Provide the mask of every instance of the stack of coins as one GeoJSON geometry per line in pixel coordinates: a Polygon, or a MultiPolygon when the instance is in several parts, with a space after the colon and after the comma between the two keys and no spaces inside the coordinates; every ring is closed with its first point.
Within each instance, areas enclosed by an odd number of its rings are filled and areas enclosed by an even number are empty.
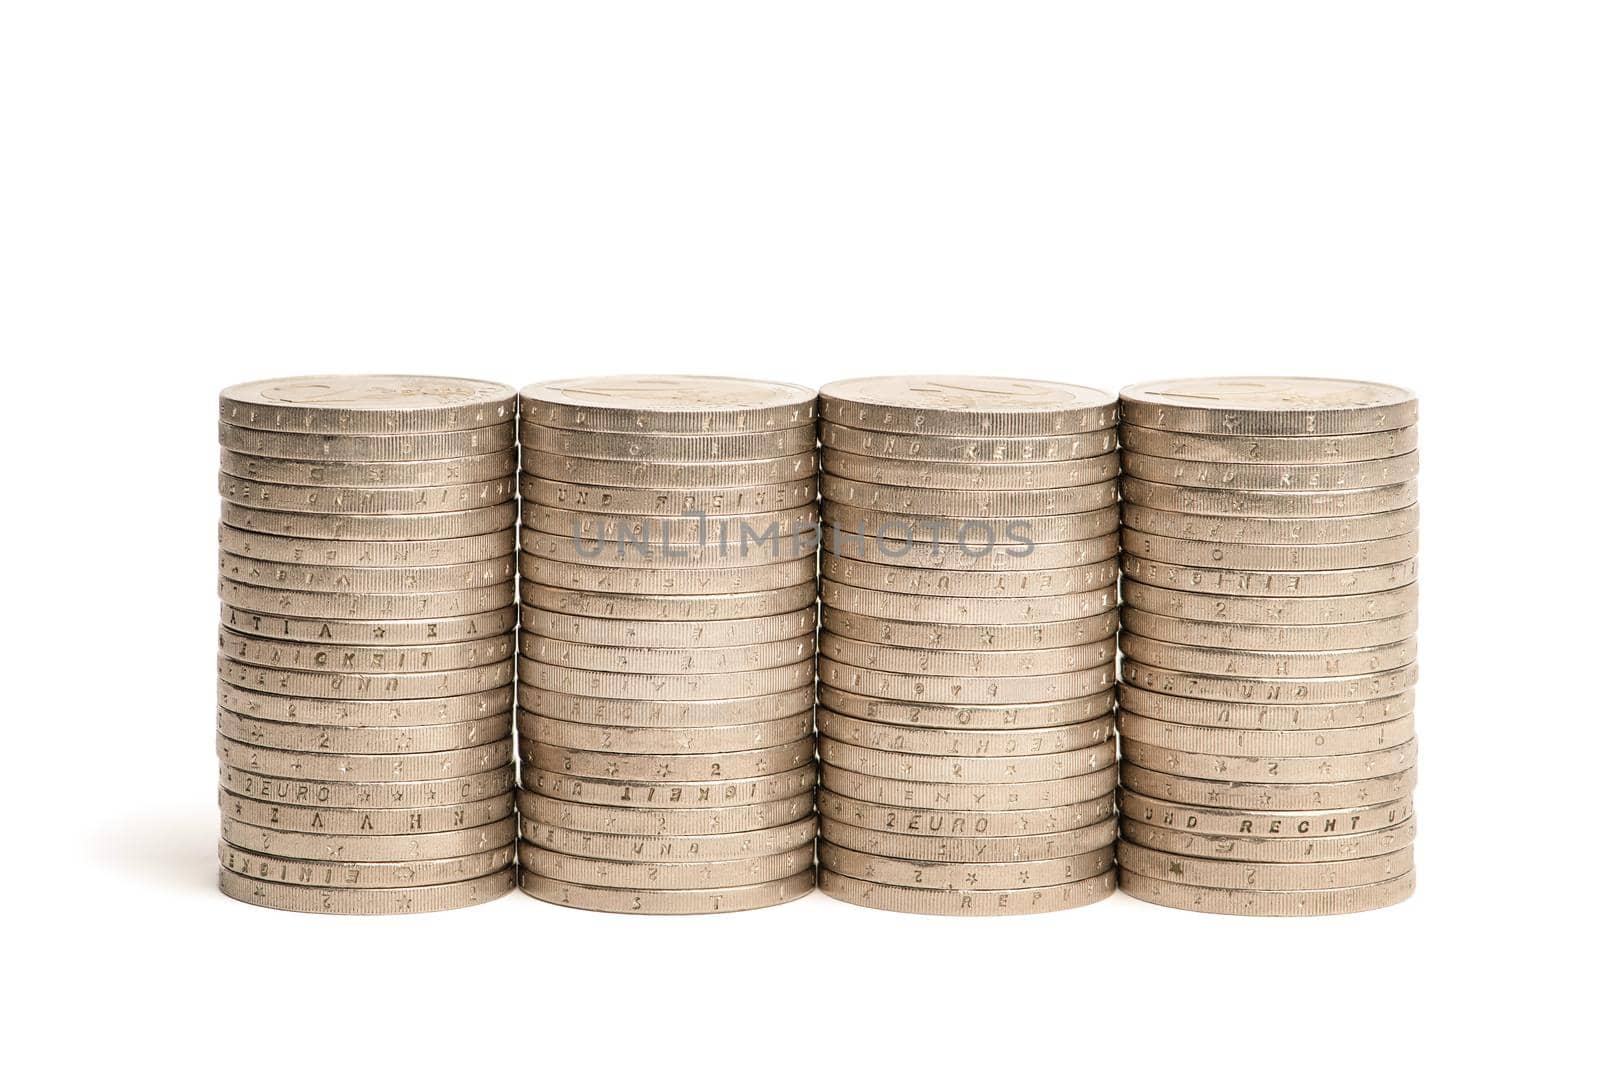
{"type": "Polygon", "coordinates": [[[728,912],[780,904],[814,888],[814,736],[816,482],[815,389],[784,384],[723,378],[662,376],[570,380],[533,385],[522,392],[523,528],[519,721],[522,890],[533,897],[568,906],[609,912],[673,914],[728,912]]]}
{"type": "Polygon", "coordinates": [[[820,887],[832,897],[870,907],[923,914],[992,915],[1053,911],[1099,900],[1113,893],[1115,755],[1112,717],[1117,619],[1116,399],[1101,391],[1045,382],[966,377],[892,377],[838,381],[821,389],[823,480],[822,626],[819,642],[820,887]]]}
{"type": "Polygon", "coordinates": [[[221,762],[221,890],[240,901],[295,911],[361,914],[422,912],[470,905],[500,896],[514,886],[514,776],[511,709],[515,643],[516,395],[507,387],[471,379],[393,376],[331,376],[278,379],[230,387],[220,394],[221,490],[218,750],[221,762]]]}
{"type": "Polygon", "coordinates": [[[1197,911],[1257,915],[1307,915],[1353,912],[1398,903],[1413,890],[1411,795],[1415,780],[1414,685],[1416,680],[1417,402],[1407,390],[1363,382],[1286,378],[1157,381],[1123,391],[1123,676],[1119,714],[1123,761],[1119,860],[1123,890],[1146,901],[1197,911]]]}

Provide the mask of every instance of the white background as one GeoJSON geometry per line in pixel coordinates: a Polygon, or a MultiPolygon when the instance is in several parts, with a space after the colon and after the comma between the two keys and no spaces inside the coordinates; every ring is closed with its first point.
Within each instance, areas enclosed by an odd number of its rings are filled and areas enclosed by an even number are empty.
{"type": "Polygon", "coordinates": [[[1595,508],[1589,447],[1597,412],[1597,22],[1583,3],[570,3],[54,3],[8,4],[0,21],[0,330],[7,359],[6,886],[12,1051],[136,1053],[177,1064],[606,1062],[1181,1063],[1381,1064],[1460,1052],[1536,1057],[1580,1027],[1593,942],[1595,508]],[[580,373],[664,371],[744,374],[810,383],[868,373],[972,371],[1115,386],[1178,374],[1324,374],[1398,381],[1423,395],[1424,590],[1420,890],[1408,905],[1358,917],[1277,921],[1205,917],[1120,899],[1072,913],[991,921],[921,919],[855,909],[820,897],[746,916],[652,920],[579,914],[514,896],[468,912],[368,921],[273,913],[227,901],[213,889],[214,395],[223,384],[274,374],[426,371],[525,382],[580,373]]]}

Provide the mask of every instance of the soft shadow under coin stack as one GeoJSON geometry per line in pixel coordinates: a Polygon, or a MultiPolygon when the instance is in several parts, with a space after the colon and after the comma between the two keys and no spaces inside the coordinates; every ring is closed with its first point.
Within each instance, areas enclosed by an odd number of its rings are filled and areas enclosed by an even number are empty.
{"type": "Polygon", "coordinates": [[[1146,901],[1197,911],[1253,915],[1313,915],[1361,911],[1401,902],[1413,889],[1414,684],[1416,680],[1417,406],[1413,394],[1395,387],[1337,380],[1225,378],[1154,382],[1123,391],[1123,678],[1118,719],[1122,743],[1122,838],[1118,853],[1123,890],[1146,901]]]}
{"type": "Polygon", "coordinates": [[[396,376],[330,376],[271,380],[226,388],[220,402],[221,489],[218,750],[221,762],[221,890],[240,901],[294,911],[359,914],[423,912],[471,905],[502,895],[514,886],[514,771],[511,736],[515,598],[516,395],[507,387],[473,380],[396,376]]]}
{"type": "Polygon", "coordinates": [[[663,376],[571,380],[530,386],[522,392],[523,533],[519,732],[522,890],[535,898],[572,907],[619,913],[666,914],[731,912],[780,904],[802,896],[815,887],[814,740],[816,481],[815,389],[739,379],[663,376]]]}
{"type": "Polygon", "coordinates": [[[820,887],[834,898],[869,907],[922,914],[993,915],[1047,912],[1099,901],[1113,893],[1115,755],[1112,716],[1115,661],[1117,554],[1116,401],[1101,391],[1044,382],[954,376],[859,379],[832,383],[821,390],[824,519],[818,725],[822,765],[820,887]]]}

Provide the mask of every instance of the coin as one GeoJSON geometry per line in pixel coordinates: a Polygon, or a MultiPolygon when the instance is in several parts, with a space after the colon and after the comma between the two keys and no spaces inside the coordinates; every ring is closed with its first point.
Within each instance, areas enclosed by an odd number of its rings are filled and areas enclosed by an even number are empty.
{"type": "Polygon", "coordinates": [[[1114,505],[1068,514],[995,518],[980,515],[912,514],[880,508],[863,508],[828,498],[822,505],[825,528],[822,541],[824,546],[865,539],[878,555],[892,559],[900,541],[925,542],[934,547],[944,546],[978,558],[996,551],[1008,558],[1025,559],[1037,544],[1085,540],[1117,531],[1119,523],[1119,509],[1114,505]]]}
{"type": "Polygon", "coordinates": [[[822,627],[828,633],[884,646],[898,646],[909,649],[940,649],[944,651],[996,652],[1005,651],[1038,651],[1067,648],[1104,640],[1117,633],[1117,609],[1108,609],[1099,615],[1049,624],[1021,624],[1005,625],[921,624],[826,608],[822,613],[822,627]]]}
{"type": "Polygon", "coordinates": [[[515,784],[515,768],[509,763],[503,763],[479,772],[435,779],[376,782],[342,782],[286,777],[222,764],[219,769],[219,786],[231,794],[285,805],[372,810],[411,809],[463,804],[474,801],[506,796],[515,784]]]}
{"type": "Polygon", "coordinates": [[[573,615],[605,619],[672,622],[715,621],[777,616],[811,607],[816,601],[816,580],[813,573],[791,585],[774,589],[721,594],[678,593],[658,594],[637,594],[565,589],[524,580],[520,586],[522,602],[527,606],[573,615]]]}
{"type": "Polygon", "coordinates": [[[1413,858],[1410,847],[1372,857],[1326,862],[1238,862],[1231,860],[1212,860],[1167,853],[1125,842],[1117,848],[1117,859],[1121,871],[1189,886],[1273,891],[1333,889],[1389,880],[1412,870],[1413,858]]]}
{"type": "Polygon", "coordinates": [[[526,738],[538,734],[542,740],[572,748],[628,753],[709,753],[735,751],[792,741],[809,734],[813,702],[809,688],[799,688],[787,694],[709,702],[607,702],[525,689],[523,705],[518,714],[519,728],[526,738]],[[543,715],[534,709],[560,714],[543,715]]]}
{"type": "Polygon", "coordinates": [[[219,490],[226,501],[253,509],[317,515],[365,516],[395,513],[418,515],[477,510],[511,501],[517,492],[516,481],[508,477],[458,485],[391,489],[356,487],[300,486],[256,481],[222,473],[219,477],[219,490]]]}
{"type": "Polygon", "coordinates": [[[445,778],[493,770],[507,763],[512,757],[511,742],[503,739],[468,748],[433,754],[378,755],[353,755],[275,750],[218,737],[217,754],[222,763],[238,769],[266,775],[350,783],[377,783],[445,778]]]}
{"type": "Polygon", "coordinates": [[[642,754],[710,754],[758,749],[811,738],[811,714],[808,710],[784,718],[748,724],[671,728],[637,727],[580,724],[523,712],[518,716],[518,728],[524,738],[555,746],[609,753],[642,754]]]}
{"type": "Polygon", "coordinates": [[[808,477],[788,482],[725,489],[689,490],[634,488],[582,485],[552,480],[525,473],[519,482],[524,503],[587,513],[663,516],[709,515],[746,515],[797,508],[816,502],[816,479],[808,477]]]}
{"type": "Polygon", "coordinates": [[[1361,701],[1392,697],[1415,685],[1418,676],[1415,663],[1403,667],[1364,674],[1310,678],[1251,678],[1178,672],[1139,663],[1125,657],[1122,662],[1123,681],[1133,687],[1159,693],[1169,693],[1194,698],[1251,704],[1318,704],[1361,701]]]}
{"type": "Polygon", "coordinates": [[[518,856],[522,869],[532,875],[595,887],[649,890],[699,890],[743,887],[787,878],[813,870],[814,848],[809,841],[798,848],[774,855],[742,857],[724,860],[661,861],[655,860],[636,861],[588,858],[550,851],[524,841],[519,847],[518,856]]]}
{"type": "Polygon", "coordinates": [[[821,709],[817,718],[819,733],[825,737],[874,750],[951,757],[1034,756],[1078,750],[1108,741],[1113,737],[1111,717],[1103,717],[1073,726],[1027,730],[954,730],[879,724],[842,715],[831,710],[821,709]]]}
{"type": "MultiPolygon", "coordinates": [[[[671,516],[590,513],[540,505],[524,506],[523,523],[526,528],[560,536],[579,543],[586,549],[598,542],[601,546],[669,544],[685,547],[738,546],[742,538],[748,541],[765,536],[770,528],[785,538],[818,524],[819,514],[816,504],[807,504],[796,508],[728,517],[703,515],[671,516]]],[[[590,557],[601,557],[601,552],[593,552],[590,557]]]]}
{"type": "Polygon", "coordinates": [[[1269,756],[1224,756],[1213,754],[1194,754],[1124,738],[1122,745],[1123,758],[1127,763],[1172,774],[1237,783],[1284,783],[1325,784],[1397,774],[1415,765],[1417,744],[1414,739],[1384,749],[1344,755],[1320,755],[1307,757],[1269,756]]]}
{"type": "Polygon", "coordinates": [[[534,633],[571,641],[626,648],[698,648],[736,645],[741,642],[762,643],[814,635],[817,625],[817,611],[813,608],[739,620],[663,622],[622,619],[602,619],[525,607],[522,612],[523,635],[534,633]]]}
{"type": "Polygon", "coordinates": [[[818,739],[817,750],[825,765],[879,778],[891,778],[925,783],[1016,784],[1053,781],[1092,773],[1116,763],[1116,744],[1109,741],[1072,751],[1035,755],[1017,755],[974,757],[950,757],[882,751],[858,746],[829,737],[818,739]]]}
{"type": "Polygon", "coordinates": [[[498,822],[514,814],[513,798],[511,792],[504,792],[482,799],[456,804],[427,805],[397,808],[343,808],[309,805],[292,805],[241,796],[219,789],[219,806],[223,814],[243,825],[276,831],[309,834],[381,836],[392,842],[399,836],[469,829],[498,822]]]}
{"type": "Polygon", "coordinates": [[[254,586],[290,590],[298,593],[319,592],[349,594],[428,593],[483,588],[511,582],[515,577],[515,562],[510,555],[479,562],[433,567],[340,567],[252,560],[219,551],[219,576],[254,586]]]}
{"type": "Polygon", "coordinates": [[[957,597],[1014,597],[1097,592],[1116,585],[1118,568],[1115,558],[1078,566],[1039,570],[1016,570],[969,572],[919,568],[892,563],[865,562],[843,558],[830,552],[822,555],[821,574],[825,579],[860,589],[957,597]]]}
{"type": "Polygon", "coordinates": [[[608,589],[620,576],[634,588],[668,594],[678,592],[687,581],[703,584],[693,592],[728,592],[769,585],[772,576],[779,576],[781,584],[791,584],[805,567],[813,574],[818,535],[816,528],[804,525],[786,534],[773,527],[770,531],[749,527],[723,528],[729,535],[725,544],[721,538],[701,544],[697,533],[674,540],[670,533],[618,538],[584,538],[523,528],[522,572],[526,581],[574,583],[574,588],[608,589]],[[714,574],[728,573],[725,581],[709,577],[714,574]]]}
{"type": "Polygon", "coordinates": [[[811,662],[764,669],[737,672],[660,675],[635,675],[595,670],[575,669],[518,658],[518,670],[521,678],[533,687],[568,694],[624,700],[680,702],[687,701],[720,700],[783,693],[809,684],[814,676],[811,662]]]}
{"type": "Polygon", "coordinates": [[[248,903],[282,910],[347,915],[387,915],[437,911],[481,904],[509,892],[515,884],[515,870],[508,867],[489,875],[436,885],[386,889],[336,888],[305,886],[255,879],[224,869],[218,877],[223,894],[248,903]]]}
{"type": "Polygon", "coordinates": [[[556,692],[537,688],[525,680],[518,685],[518,700],[524,711],[563,722],[618,728],[660,728],[664,729],[730,727],[769,723],[802,713],[809,715],[816,699],[810,679],[790,690],[747,697],[672,701],[656,699],[644,700],[556,692]]]}
{"type": "Polygon", "coordinates": [[[1417,502],[1417,485],[1414,480],[1373,488],[1313,491],[1257,491],[1188,487],[1148,481],[1124,474],[1121,479],[1121,494],[1131,504],[1157,509],[1220,516],[1246,516],[1268,518],[1330,518],[1363,515],[1405,508],[1417,502]]]}
{"type": "Polygon", "coordinates": [[[1044,675],[973,678],[962,676],[936,676],[891,672],[843,664],[825,657],[818,657],[817,677],[828,686],[864,696],[918,703],[947,704],[1003,704],[1048,702],[1085,697],[1115,685],[1115,668],[1109,663],[1088,669],[1044,675]]]}
{"type": "Polygon", "coordinates": [[[517,622],[517,610],[510,605],[476,614],[432,619],[404,620],[379,619],[365,620],[338,620],[306,618],[247,611],[224,604],[221,610],[221,624],[234,634],[345,645],[400,646],[456,642],[509,632],[517,622]]]}
{"type": "Polygon", "coordinates": [[[408,646],[400,645],[369,646],[324,644],[313,642],[282,641],[238,634],[223,627],[219,632],[219,651],[231,659],[244,663],[291,670],[396,673],[457,670],[501,661],[511,657],[515,647],[510,634],[467,641],[408,646]]]}
{"type": "Polygon", "coordinates": [[[1116,782],[1116,766],[1069,778],[1005,784],[958,784],[923,782],[869,775],[822,763],[821,781],[827,790],[846,797],[874,804],[918,808],[998,812],[1061,807],[1095,799],[1111,792],[1116,782]]]}
{"type": "Polygon", "coordinates": [[[850,427],[824,421],[819,426],[819,437],[824,449],[877,458],[990,464],[1054,462],[1111,454],[1117,447],[1117,432],[1110,428],[1079,433],[1055,435],[992,436],[980,434],[951,436],[888,432],[850,427]]]}
{"type": "Polygon", "coordinates": [[[818,874],[818,888],[827,895],[852,904],[892,911],[929,915],[1022,915],[1064,910],[1094,903],[1110,896],[1116,890],[1117,880],[1114,871],[1050,887],[1034,887],[1021,890],[949,890],[887,885],[849,877],[823,868],[818,874]]]}
{"type": "Polygon", "coordinates": [[[1320,571],[1357,569],[1403,562],[1416,556],[1419,548],[1418,535],[1414,532],[1393,537],[1335,545],[1266,546],[1176,538],[1125,530],[1122,539],[1124,551],[1146,560],[1194,567],[1223,568],[1251,571],[1320,571]]]}
{"type": "Polygon", "coordinates": [[[1196,434],[1159,430],[1129,422],[1119,428],[1122,445],[1127,452],[1148,456],[1207,462],[1277,464],[1331,464],[1388,458],[1416,451],[1418,446],[1418,431],[1415,425],[1368,433],[1341,435],[1287,437],[1196,434]]]}
{"type": "Polygon", "coordinates": [[[343,727],[279,722],[242,716],[226,710],[218,709],[218,732],[229,739],[273,748],[340,753],[436,752],[463,748],[509,736],[512,724],[507,716],[501,715],[449,724],[397,727],[343,727]]]}
{"type": "Polygon", "coordinates": [[[1007,890],[1016,891],[1077,881],[1112,870],[1114,850],[1110,845],[1075,856],[1027,861],[998,860],[982,862],[928,861],[908,860],[854,851],[824,840],[818,847],[818,859],[823,869],[845,876],[898,886],[923,887],[931,889],[988,891],[1007,890]]]}
{"type": "Polygon", "coordinates": [[[1121,586],[1124,601],[1133,607],[1167,616],[1185,619],[1258,625],[1337,624],[1389,618],[1417,610],[1418,592],[1415,582],[1395,589],[1370,593],[1318,596],[1260,596],[1228,592],[1200,593],[1149,585],[1124,576],[1121,586]]]}
{"type": "Polygon", "coordinates": [[[532,791],[554,799],[640,809],[707,809],[785,800],[800,795],[809,795],[816,782],[815,771],[809,766],[803,769],[756,776],[695,782],[620,781],[571,776],[535,768],[524,767],[524,785],[532,791]]]}
{"type": "MultiPolygon", "coordinates": [[[[719,567],[662,568],[660,559],[646,557],[635,566],[607,566],[558,562],[524,552],[520,559],[524,583],[551,585],[577,591],[615,595],[677,595],[694,596],[775,591],[815,580],[814,548],[803,555],[779,559],[743,557],[736,553],[724,558],[719,567]]],[[[630,554],[624,564],[638,559],[630,554]]]]}
{"type": "Polygon", "coordinates": [[[1109,561],[1115,566],[1120,550],[1120,538],[1114,533],[1074,541],[1035,543],[1031,545],[988,545],[981,532],[968,531],[969,540],[962,542],[959,530],[955,542],[930,543],[863,536],[845,529],[823,526],[821,543],[831,558],[875,564],[892,564],[900,568],[937,570],[955,573],[1032,572],[1069,568],[1109,561]]]}
{"type": "Polygon", "coordinates": [[[1117,820],[1109,818],[1073,831],[1029,835],[982,837],[917,835],[866,829],[824,817],[820,824],[828,845],[903,861],[976,864],[1043,861],[1075,856],[1111,845],[1117,837],[1117,820]]]}
{"type": "Polygon", "coordinates": [[[600,860],[679,862],[708,862],[777,855],[811,845],[819,828],[816,818],[811,816],[778,826],[737,833],[682,835],[654,834],[610,834],[571,829],[537,822],[524,815],[522,822],[522,839],[547,851],[600,860]]]}
{"type": "Polygon", "coordinates": [[[340,726],[405,726],[435,723],[454,723],[510,712],[512,696],[505,687],[495,687],[481,692],[450,697],[395,700],[330,698],[324,699],[262,693],[242,688],[224,680],[218,680],[218,708],[254,718],[286,722],[340,726]]]}
{"type": "Polygon", "coordinates": [[[1177,538],[1251,545],[1333,545],[1397,537],[1417,530],[1421,509],[1416,505],[1374,514],[1331,518],[1282,519],[1227,516],[1195,515],[1146,507],[1124,502],[1122,509],[1123,532],[1135,531],[1177,538]]]}
{"type": "Polygon", "coordinates": [[[509,817],[490,824],[435,832],[395,834],[357,834],[305,833],[249,824],[225,815],[222,821],[222,838],[228,843],[252,851],[278,857],[319,861],[376,862],[448,859],[496,849],[514,842],[516,837],[515,818],[509,817]]]}
{"type": "Polygon", "coordinates": [[[1389,644],[1352,649],[1330,649],[1319,652],[1256,652],[1198,646],[1162,641],[1124,631],[1119,642],[1123,656],[1154,667],[1213,675],[1257,677],[1302,677],[1345,676],[1392,670],[1413,663],[1417,655],[1417,640],[1412,636],[1389,644]]]}
{"type": "Polygon", "coordinates": [[[814,743],[810,737],[757,749],[707,754],[676,753],[667,755],[644,755],[580,750],[551,745],[525,736],[519,740],[519,748],[526,766],[572,775],[610,780],[633,780],[666,783],[722,780],[761,776],[808,767],[814,755],[814,743]]]}
{"type": "Polygon", "coordinates": [[[951,518],[1018,518],[1088,512],[1115,505],[1118,500],[1116,480],[1069,488],[1036,490],[988,490],[978,491],[910,488],[859,482],[824,473],[820,481],[820,492],[827,502],[855,508],[951,518]]]}
{"type": "Polygon", "coordinates": [[[933,435],[1052,435],[1081,433],[1113,427],[1117,419],[1117,400],[1101,390],[1047,381],[974,376],[885,376],[834,381],[819,389],[819,412],[823,422],[887,432],[933,435]]]}
{"type": "Polygon", "coordinates": [[[1113,795],[1108,792],[1081,801],[1040,809],[981,811],[919,808],[869,802],[841,795],[824,788],[818,791],[817,808],[824,818],[870,831],[913,836],[930,836],[938,840],[961,839],[971,841],[994,839],[1002,841],[1020,838],[1063,835],[1105,825],[1114,815],[1113,795]]]}
{"type": "Polygon", "coordinates": [[[1125,576],[1140,583],[1161,588],[1232,595],[1303,597],[1344,596],[1388,592],[1414,583],[1418,576],[1416,559],[1368,567],[1321,571],[1249,571],[1204,567],[1190,567],[1154,562],[1125,551],[1121,560],[1125,576]]]}
{"type": "Polygon", "coordinates": [[[803,422],[783,429],[714,435],[710,434],[681,435],[585,430],[564,430],[525,423],[520,441],[524,448],[559,456],[595,459],[616,459],[665,463],[693,463],[764,460],[812,452],[816,447],[815,428],[810,422],[803,422]]]}
{"type": "Polygon", "coordinates": [[[454,696],[484,691],[512,682],[512,662],[508,660],[459,670],[415,672],[405,674],[325,671],[298,671],[238,662],[226,656],[218,656],[218,677],[237,686],[266,693],[306,697],[366,699],[374,698],[405,699],[454,696]]]}
{"type": "Polygon", "coordinates": [[[295,460],[256,456],[227,449],[222,449],[220,470],[226,474],[253,481],[304,486],[325,486],[389,488],[442,486],[491,481],[516,474],[518,465],[516,449],[508,448],[495,452],[468,457],[398,462],[331,462],[295,460]]]}
{"type": "Polygon", "coordinates": [[[1386,748],[1414,737],[1414,720],[1410,715],[1374,725],[1332,729],[1278,730],[1222,729],[1170,724],[1123,711],[1119,713],[1117,723],[1119,734],[1125,739],[1159,745],[1189,753],[1228,756],[1288,756],[1343,755],[1386,748]]]}
{"type": "Polygon", "coordinates": [[[220,392],[220,422],[249,428],[321,434],[362,435],[413,434],[478,428],[509,421],[517,415],[516,393],[497,383],[462,378],[386,375],[336,375],[270,379],[231,386],[220,392]]]}
{"type": "Polygon", "coordinates": [[[455,511],[418,514],[346,515],[263,510],[223,500],[221,508],[221,523],[236,529],[307,539],[393,542],[397,541],[450,539],[490,534],[510,528],[516,521],[516,503],[510,500],[493,506],[455,511]]]}
{"type": "Polygon", "coordinates": [[[318,888],[371,889],[437,885],[473,879],[511,868],[516,855],[511,847],[503,847],[483,853],[445,860],[371,863],[306,861],[271,857],[219,843],[219,860],[225,869],[255,880],[318,888]]]}
{"type": "Polygon", "coordinates": [[[430,433],[369,435],[303,433],[253,429],[219,422],[219,444],[226,449],[255,456],[307,462],[337,462],[382,463],[456,459],[485,455],[514,448],[517,443],[516,424],[510,421],[463,430],[430,433]]]}
{"type": "Polygon", "coordinates": [[[1119,616],[1115,608],[1082,619],[1043,624],[987,625],[934,624],[894,620],[830,608],[823,608],[822,626],[828,632],[881,645],[921,649],[989,651],[1054,649],[1091,643],[1116,635],[1119,616]]]}
{"type": "Polygon", "coordinates": [[[1378,776],[1341,781],[1306,784],[1238,782],[1188,776],[1149,769],[1126,761],[1122,766],[1122,786],[1133,794],[1185,805],[1205,805],[1233,808],[1276,810],[1316,810],[1337,807],[1356,807],[1393,802],[1407,798],[1416,785],[1416,768],[1378,776]]]}
{"type": "Polygon", "coordinates": [[[572,801],[543,796],[528,790],[518,791],[517,802],[522,818],[572,831],[625,835],[643,835],[664,840],[686,836],[737,834],[768,830],[808,818],[814,809],[810,788],[786,797],[748,803],[741,801],[724,806],[692,808],[656,808],[602,804],[586,800],[572,801]]]}
{"type": "Polygon", "coordinates": [[[1067,622],[1097,616],[1117,605],[1114,587],[1085,594],[997,598],[963,598],[865,590],[823,578],[821,585],[822,604],[827,608],[904,621],[943,624],[1033,624],[1067,622]]]}
{"type": "Polygon", "coordinates": [[[520,391],[522,420],[535,426],[653,434],[733,434],[812,426],[816,418],[816,389],[784,383],[711,376],[658,375],[579,378],[545,382],[525,387],[520,391]]]}
{"type": "Polygon", "coordinates": [[[563,882],[525,870],[520,875],[520,887],[527,895],[555,904],[594,911],[663,915],[699,914],[740,911],[777,905],[798,899],[811,891],[816,885],[816,873],[809,867],[803,872],[768,883],[709,890],[635,890],[593,887],[563,882]]]}
{"type": "Polygon", "coordinates": [[[1238,490],[1337,490],[1394,485],[1415,478],[1419,470],[1418,454],[1414,452],[1380,459],[1319,464],[1294,464],[1224,463],[1147,456],[1133,451],[1124,453],[1123,468],[1128,475],[1152,482],[1183,486],[1238,490]]]}
{"type": "Polygon", "coordinates": [[[524,476],[579,485],[663,491],[692,491],[705,493],[775,486],[802,480],[814,480],[820,465],[818,455],[814,452],[763,460],[676,463],[567,457],[526,448],[522,454],[524,476]]]}
{"type": "Polygon", "coordinates": [[[345,594],[278,589],[239,582],[227,577],[218,577],[219,598],[228,607],[246,612],[258,612],[275,615],[365,621],[376,619],[425,620],[482,614],[503,608],[515,602],[515,587],[510,582],[474,589],[409,594],[401,593],[345,594]]]}
{"type": "Polygon", "coordinates": [[[1416,826],[1414,819],[1384,829],[1347,835],[1287,840],[1201,834],[1124,820],[1121,829],[1122,841],[1166,852],[1201,858],[1216,858],[1238,863],[1260,862],[1273,863],[1309,863],[1337,861],[1384,855],[1409,846],[1415,840],[1416,826]]]}
{"type": "Polygon", "coordinates": [[[979,704],[939,704],[882,698],[846,692],[823,683],[817,691],[818,702],[829,709],[857,719],[879,723],[947,729],[994,729],[1060,727],[1096,719],[1111,710],[1113,703],[1110,690],[1074,699],[1042,702],[987,705],[979,704]]]}
{"type": "Polygon", "coordinates": [[[659,648],[599,645],[572,642],[523,632],[520,644],[523,654],[536,661],[562,666],[631,674],[699,674],[752,671],[810,662],[816,651],[816,638],[810,634],[776,641],[730,646],[704,646],[697,648],[659,648]]]}
{"type": "Polygon", "coordinates": [[[1257,838],[1294,838],[1342,835],[1391,827],[1411,818],[1412,810],[1408,799],[1334,809],[1289,811],[1269,810],[1243,810],[1175,804],[1156,800],[1122,789],[1119,806],[1125,820],[1201,833],[1257,838]]]}
{"type": "Polygon", "coordinates": [[[1121,393],[1122,419],[1129,424],[1188,434],[1312,436],[1376,433],[1407,426],[1417,422],[1417,399],[1410,391],[1378,383],[1332,379],[1284,377],[1240,378],[1175,379],[1147,382],[1124,388],[1121,393]]]}
{"type": "Polygon", "coordinates": [[[1296,916],[1344,914],[1391,906],[1407,899],[1415,889],[1415,875],[1413,871],[1385,881],[1335,889],[1311,890],[1263,890],[1202,888],[1151,878],[1131,872],[1122,873],[1120,886],[1129,895],[1149,902],[1187,910],[1234,915],[1296,916]]]}
{"type": "Polygon", "coordinates": [[[1416,634],[1418,618],[1415,611],[1377,620],[1349,623],[1290,625],[1286,626],[1254,625],[1181,619],[1148,612],[1125,605],[1122,610],[1122,620],[1127,633],[1187,645],[1241,650],[1301,652],[1390,644],[1416,634]]]}
{"type": "Polygon", "coordinates": [[[828,474],[860,482],[931,489],[1006,490],[1032,490],[1082,486],[1115,479],[1120,471],[1117,453],[1107,453],[1068,460],[1003,464],[876,457],[825,448],[822,453],[823,468],[828,474]]]}
{"type": "Polygon", "coordinates": [[[888,671],[943,676],[965,675],[977,679],[999,676],[1056,675],[1115,663],[1116,645],[1112,638],[1076,646],[1042,650],[1006,651],[945,651],[885,646],[823,633],[818,646],[822,655],[840,664],[872,668],[888,671]]]}
{"type": "Polygon", "coordinates": [[[258,561],[343,567],[405,568],[469,564],[515,554],[517,546],[516,531],[510,528],[477,537],[390,542],[297,538],[239,530],[225,525],[218,525],[219,548],[225,553],[258,561]]]}

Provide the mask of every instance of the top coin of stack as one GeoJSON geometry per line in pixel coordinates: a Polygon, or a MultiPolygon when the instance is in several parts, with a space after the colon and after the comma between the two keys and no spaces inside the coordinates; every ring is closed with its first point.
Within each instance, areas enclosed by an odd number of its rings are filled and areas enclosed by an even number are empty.
{"type": "Polygon", "coordinates": [[[475,904],[506,893],[514,883],[512,720],[515,576],[516,396],[508,387],[474,380],[401,376],[324,376],[257,381],[223,390],[220,402],[221,490],[218,744],[222,812],[221,889],[239,900],[288,910],[364,914],[421,912],[475,904]]]}
{"type": "Polygon", "coordinates": [[[988,915],[1052,911],[1100,900],[1113,891],[1115,757],[1112,719],[1117,613],[1116,401],[1101,391],[1049,382],[956,376],[868,378],[835,382],[822,388],[823,632],[819,640],[821,888],[831,896],[868,907],[927,914],[988,915]]]}
{"type": "Polygon", "coordinates": [[[756,908],[794,900],[814,887],[814,705],[816,493],[815,390],[781,383],[683,376],[572,379],[530,386],[522,392],[523,530],[519,721],[522,887],[530,896],[573,907],[629,913],[710,913],[756,908]]]}
{"type": "Polygon", "coordinates": [[[1372,383],[1298,378],[1225,378],[1154,382],[1123,390],[1123,677],[1118,715],[1122,744],[1122,837],[1118,856],[1124,890],[1147,901],[1198,911],[1259,915],[1304,915],[1352,912],[1394,904],[1412,893],[1416,743],[1413,725],[1417,614],[1417,400],[1407,390],[1372,383]]]}

